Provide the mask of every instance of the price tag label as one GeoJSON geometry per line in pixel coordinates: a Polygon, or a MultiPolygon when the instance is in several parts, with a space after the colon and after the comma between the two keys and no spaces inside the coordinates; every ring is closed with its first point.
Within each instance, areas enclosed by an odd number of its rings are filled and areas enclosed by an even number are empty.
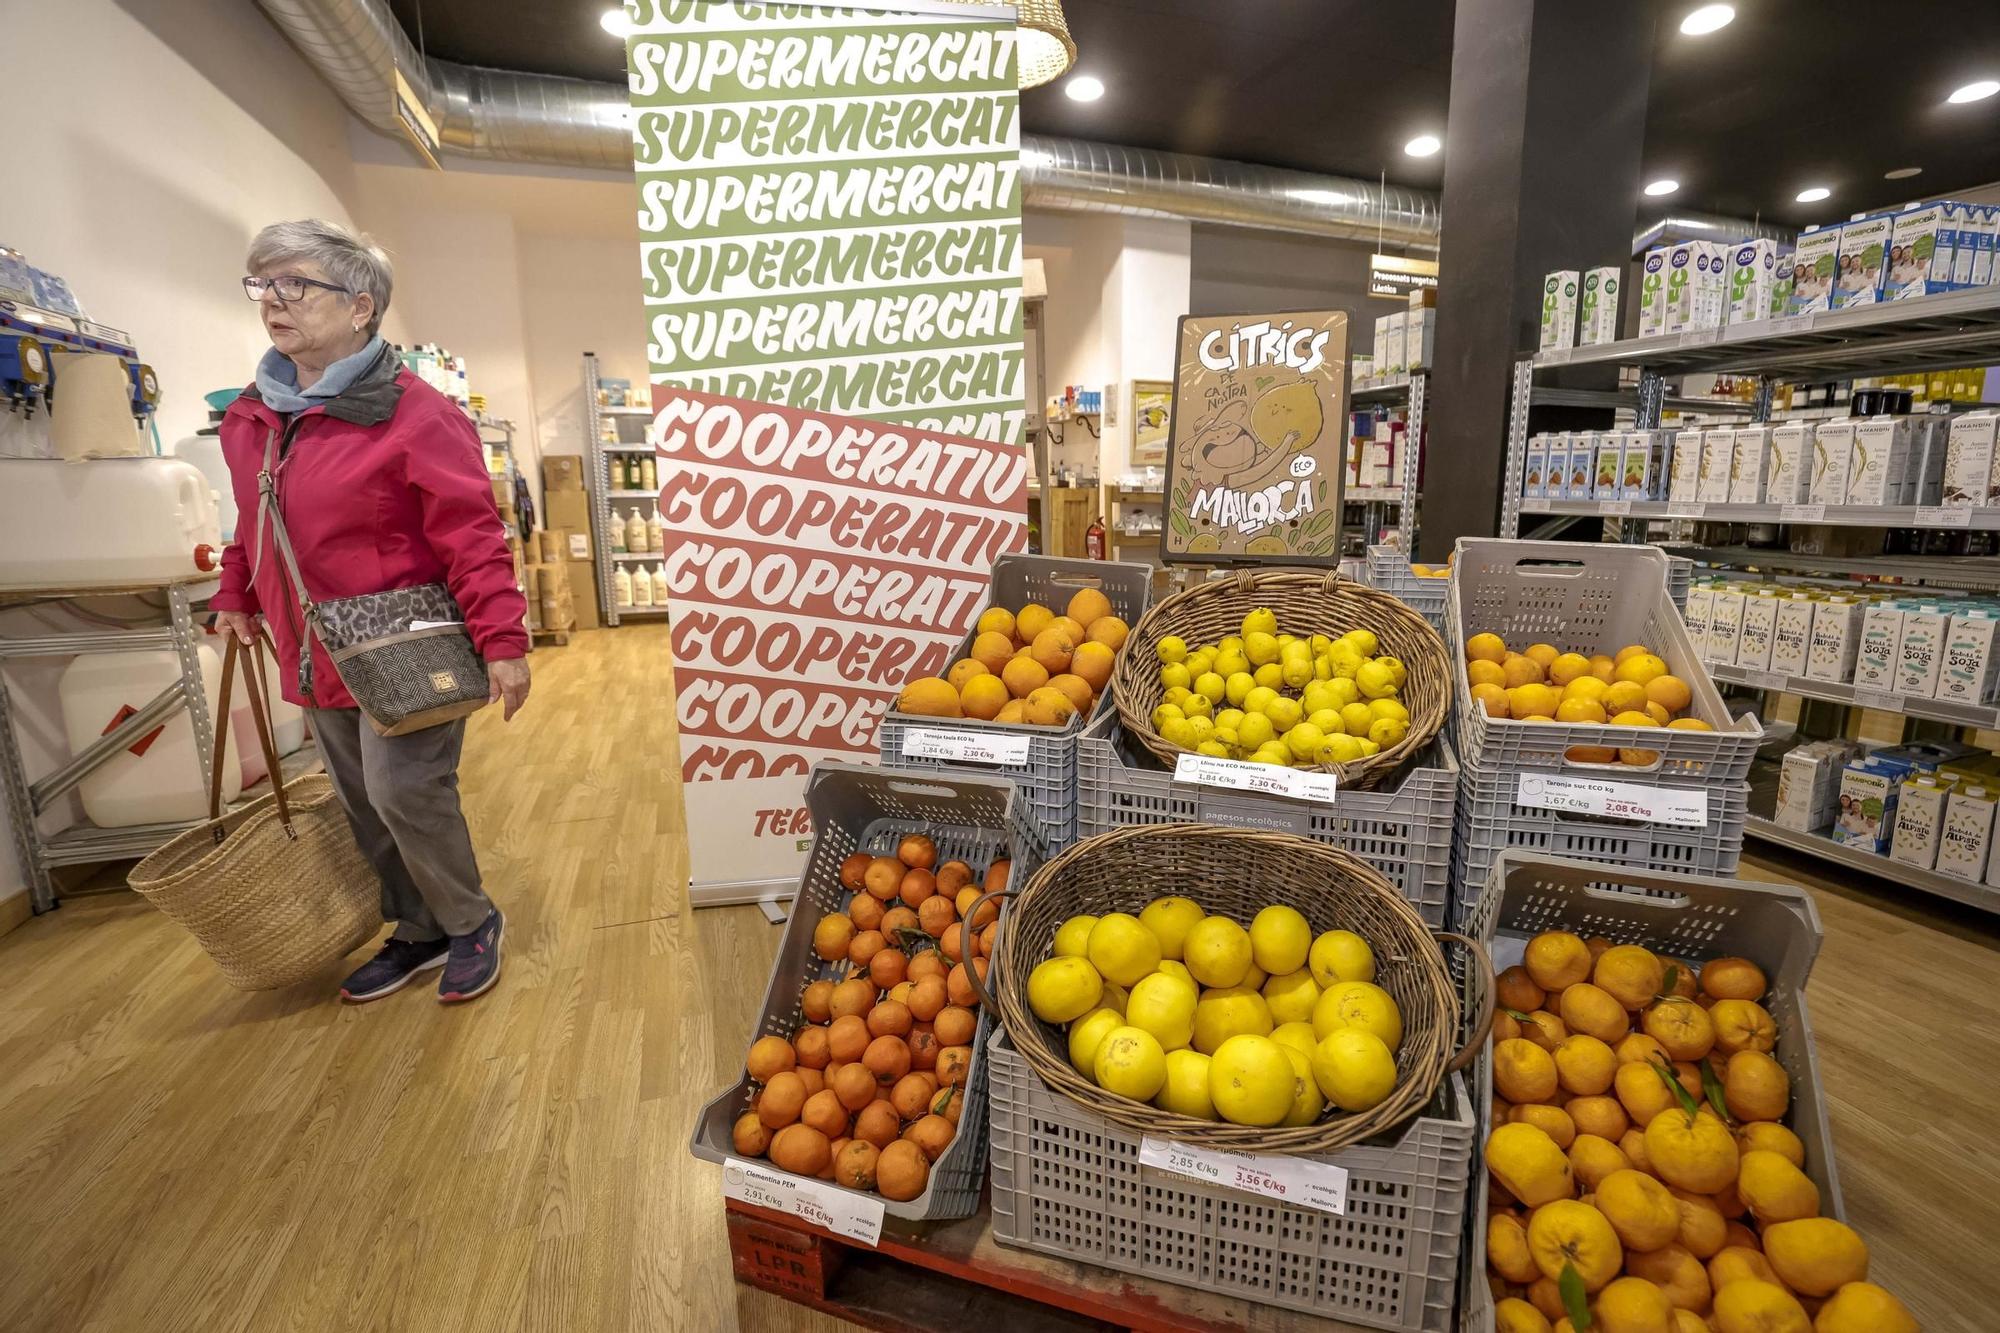
{"type": "Polygon", "coordinates": [[[1293,1157],[1205,1149],[1148,1135],[1142,1137],[1139,1164],[1213,1184],[1238,1189],[1336,1215],[1344,1215],[1348,1178],[1347,1170],[1331,1163],[1309,1161],[1293,1157]]]}
{"type": "Polygon", "coordinates": [[[728,1157],[723,1164],[723,1190],[725,1197],[791,1215],[824,1229],[872,1247],[879,1244],[885,1211],[882,1200],[848,1191],[820,1181],[802,1179],[761,1163],[728,1157]]]}
{"type": "Polygon", "coordinates": [[[901,748],[902,757],[985,764],[1019,766],[1028,762],[1031,738],[1026,736],[1004,736],[987,733],[936,730],[913,728],[905,733],[901,748]]]}
{"type": "Polygon", "coordinates": [[[1175,780],[1285,797],[1292,799],[1330,803],[1334,800],[1338,777],[1334,774],[1302,770],[1268,764],[1252,763],[1192,753],[1182,753],[1176,762],[1175,780]]]}
{"type": "Polygon", "coordinates": [[[1970,526],[1972,511],[1970,507],[1956,506],[1927,506],[1916,509],[1915,523],[1919,527],[1942,528],[1954,527],[1965,528],[1970,526]]]}
{"type": "Polygon", "coordinates": [[[1523,774],[1518,779],[1517,803],[1528,807],[1687,827],[1704,827],[1709,823],[1707,793],[1702,789],[1687,790],[1652,787],[1610,780],[1553,775],[1523,774]]]}
{"type": "Polygon", "coordinates": [[[1632,511],[1632,502],[1628,500],[1604,500],[1599,502],[1599,513],[1608,516],[1629,516],[1632,511]]]}
{"type": "Polygon", "coordinates": [[[1521,503],[1521,511],[1527,513],[1550,513],[1550,501],[1545,497],[1525,497],[1521,503]]]}
{"type": "Polygon", "coordinates": [[[1780,521],[1786,523],[1820,523],[1825,521],[1826,504],[1822,503],[1813,504],[1785,504],[1780,507],[1780,521]]]}
{"type": "Polygon", "coordinates": [[[1856,688],[1853,693],[1853,702],[1856,706],[1899,714],[1904,713],[1905,703],[1903,696],[1879,691],[1856,688]]]}
{"type": "Polygon", "coordinates": [[[1675,501],[1669,503],[1667,507],[1668,515],[1673,518],[1694,519],[1704,518],[1706,511],[1706,504],[1698,501],[1675,501]]]}
{"type": "Polygon", "coordinates": [[[1741,673],[1742,683],[1756,688],[1781,691],[1787,689],[1787,680],[1783,675],[1773,672],[1744,669],[1741,673]]]}
{"type": "Polygon", "coordinates": [[[1551,366],[1567,365],[1571,360],[1573,349],[1560,348],[1544,350],[1538,354],[1537,361],[1544,365],[1551,366]]]}
{"type": "Polygon", "coordinates": [[[1681,335],[1681,347],[1697,347],[1712,344],[1719,340],[1722,330],[1718,329],[1701,329],[1684,331],[1681,335]]]}
{"type": "Polygon", "coordinates": [[[1775,319],[1771,323],[1770,332],[1775,335],[1787,335],[1809,331],[1813,325],[1813,314],[1807,313],[1799,315],[1775,319]]]}

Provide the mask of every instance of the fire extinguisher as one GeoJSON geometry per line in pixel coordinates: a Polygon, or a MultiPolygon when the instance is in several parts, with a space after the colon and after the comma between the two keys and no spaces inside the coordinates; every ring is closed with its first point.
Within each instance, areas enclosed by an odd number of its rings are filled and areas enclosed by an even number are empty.
{"type": "Polygon", "coordinates": [[[1086,547],[1087,557],[1094,560],[1107,560],[1107,534],[1102,514],[1086,529],[1086,547]]]}

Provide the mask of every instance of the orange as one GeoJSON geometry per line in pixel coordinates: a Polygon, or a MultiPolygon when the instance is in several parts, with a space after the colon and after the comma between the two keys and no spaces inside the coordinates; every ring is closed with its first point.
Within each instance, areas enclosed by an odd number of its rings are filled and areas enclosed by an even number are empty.
{"type": "Polygon", "coordinates": [[[1612,681],[1615,668],[1614,660],[1610,657],[1600,654],[1590,656],[1589,660],[1591,675],[1595,678],[1608,683],[1612,681]]]}
{"type": "Polygon", "coordinates": [[[1592,962],[1588,948],[1582,938],[1568,931],[1548,931],[1537,935],[1529,941],[1524,951],[1523,966],[1533,981],[1547,992],[1560,992],[1587,979],[1590,973],[1592,962]]]}
{"type": "Polygon", "coordinates": [[[1550,666],[1561,654],[1553,645],[1544,642],[1530,645],[1522,654],[1535,661],[1546,675],[1550,666]]]}
{"type": "Polygon", "coordinates": [[[960,703],[965,716],[982,720],[993,720],[1010,700],[1009,690],[1002,677],[983,671],[966,682],[960,691],[960,703]]]}
{"type": "Polygon", "coordinates": [[[1715,730],[1710,724],[1698,718],[1692,717],[1683,717],[1674,719],[1666,725],[1671,729],[1706,732],[1715,730]]]}
{"type": "Polygon", "coordinates": [[[1606,1043],[1585,1033],[1575,1033],[1563,1040],[1553,1053],[1560,1085],[1564,1091],[1574,1095],[1589,1096],[1603,1094],[1611,1087],[1617,1066],[1616,1057],[1606,1043]]]}
{"type": "Polygon", "coordinates": [[[1562,687],[1563,699],[1579,698],[1602,703],[1611,687],[1593,675],[1586,674],[1571,681],[1562,687]]]}
{"type": "Polygon", "coordinates": [[[1112,608],[1108,599],[1103,592],[1094,588],[1082,588],[1070,598],[1066,610],[1067,616],[1086,629],[1101,617],[1111,614],[1112,608]]]}
{"type": "Polygon", "coordinates": [[[1594,1135],[1580,1134],[1574,1140],[1568,1152],[1572,1175],[1585,1191],[1594,1191],[1600,1183],[1615,1172],[1630,1169],[1630,1163],[1616,1144],[1594,1135]]]}
{"type": "Polygon", "coordinates": [[[1489,633],[1474,634],[1466,643],[1466,654],[1469,660],[1482,660],[1500,664],[1508,654],[1504,641],[1497,635],[1489,633]]]}
{"type": "Polygon", "coordinates": [[[967,682],[974,677],[985,674],[991,674],[990,670],[984,663],[972,658],[965,658],[958,661],[951,667],[946,676],[947,682],[962,693],[967,682]]]}
{"type": "Polygon", "coordinates": [[[1567,1151],[1578,1132],[1572,1119],[1564,1109],[1539,1102],[1513,1106],[1508,1118],[1510,1123],[1524,1123],[1534,1125],[1548,1135],[1559,1147],[1567,1151]]]}
{"type": "Polygon", "coordinates": [[[1585,1033],[1609,1045],[1621,1041],[1630,1030],[1630,1021],[1624,1006],[1619,999],[1598,985],[1586,982],[1575,982],[1563,988],[1558,1002],[1560,1015],[1570,1031],[1585,1033]]]}
{"type": "Polygon", "coordinates": [[[1656,1249],[1626,1254],[1626,1269],[1632,1276],[1645,1279],[1658,1287],[1674,1308],[1689,1311],[1707,1310],[1711,1300],[1711,1285],[1704,1267],[1698,1256],[1679,1243],[1671,1243],[1656,1249]]]}
{"type": "Polygon", "coordinates": [[[1682,997],[1674,996],[1655,1003],[1646,1010],[1642,1020],[1647,1036],[1673,1061],[1695,1061],[1707,1057],[1714,1044],[1714,1029],[1710,1014],[1699,1005],[1682,997]]]}
{"type": "Polygon", "coordinates": [[[1053,619],[1045,629],[1059,629],[1065,632],[1073,644],[1079,644],[1087,640],[1086,627],[1070,616],[1064,615],[1053,619]]]}
{"type": "Polygon", "coordinates": [[[1654,654],[1642,652],[1615,664],[1614,681],[1629,681],[1644,686],[1668,672],[1666,662],[1654,654]]]}
{"type": "Polygon", "coordinates": [[[1052,627],[1042,631],[1031,643],[1029,656],[1051,675],[1059,674],[1068,670],[1077,642],[1064,628],[1052,627]]]}
{"type": "Polygon", "coordinates": [[[1467,674],[1470,685],[1488,684],[1501,687],[1505,686],[1504,671],[1499,664],[1482,659],[1473,659],[1467,663],[1467,674]]]}
{"type": "Polygon", "coordinates": [[[1805,1160],[1804,1144],[1795,1133],[1781,1124],[1756,1120],[1742,1125],[1736,1133],[1740,1152],[1765,1151],[1774,1152],[1791,1161],[1794,1166],[1803,1167],[1805,1160]]]}
{"type": "Polygon", "coordinates": [[[1633,726],[1656,727],[1660,725],[1651,715],[1641,711],[1627,711],[1614,714],[1610,720],[1613,726],[1633,726]]]}
{"type": "Polygon", "coordinates": [[[1593,968],[1592,983],[1607,992],[1627,1010],[1636,1011],[1650,1003],[1659,992],[1664,976],[1664,964],[1652,951],[1638,945],[1617,945],[1608,949],[1597,958],[1593,968]]]}
{"type": "Polygon", "coordinates": [[[1015,615],[1010,611],[1001,607],[994,607],[986,610],[979,617],[975,627],[978,633],[998,633],[1012,640],[1015,632],[1015,615]]]}
{"type": "Polygon", "coordinates": [[[1666,707],[1649,699],[1643,706],[1643,710],[1657,725],[1666,726],[1673,720],[1672,715],[1666,707]]]}
{"type": "Polygon", "coordinates": [[[998,714],[991,720],[1003,723],[1017,724],[1025,722],[1024,711],[1025,706],[1022,699],[1014,698],[1004,705],[998,714]]]}
{"type": "Polygon", "coordinates": [[[1090,682],[1079,675],[1068,673],[1051,677],[1048,683],[1049,687],[1061,690],[1079,712],[1087,711],[1094,698],[1094,691],[1090,682]]]}
{"type": "Polygon", "coordinates": [[[1054,613],[1040,604],[1031,603],[1024,606],[1016,613],[1014,638],[1018,642],[1029,643],[1055,620],[1054,613]]]}
{"type": "Polygon", "coordinates": [[[1584,723],[1601,724],[1607,720],[1604,708],[1596,701],[1585,698],[1566,698],[1558,705],[1555,715],[1555,720],[1567,723],[1584,723]]]}
{"type": "Polygon", "coordinates": [[[1715,1049],[1728,1056],[1742,1050],[1752,1050],[1769,1054],[1776,1042],[1775,1024],[1770,1014],[1760,1005],[1752,1001],[1735,999],[1719,999],[1709,1008],[1716,1035],[1715,1049]]]}
{"type": "Polygon", "coordinates": [[[1617,762],[1618,752],[1614,748],[1578,745],[1570,747],[1564,751],[1564,756],[1567,761],[1578,764],[1611,764],[1617,762]]]}
{"type": "Polygon", "coordinates": [[[1628,1261],[1637,1252],[1655,1251],[1673,1243],[1679,1231],[1680,1213],[1678,1205],[1667,1187],[1651,1176],[1633,1169],[1614,1171],[1596,1183],[1595,1204],[1613,1225],[1628,1253],[1628,1261]]]}
{"type": "Polygon", "coordinates": [[[1667,673],[1644,683],[1648,699],[1663,706],[1671,713],[1679,713],[1686,710],[1691,704],[1691,689],[1682,679],[1667,673]]]}
{"type": "Polygon", "coordinates": [[[983,631],[976,636],[970,651],[970,657],[982,663],[988,671],[998,674],[1015,653],[1015,645],[1011,638],[996,631],[983,631]]]}
{"type": "Polygon", "coordinates": [[[1617,664],[1621,664],[1631,657],[1652,652],[1649,648],[1639,644],[1628,644],[1617,651],[1612,660],[1617,664]]]}
{"type": "Polygon", "coordinates": [[[1101,691],[1107,683],[1113,667],[1115,651],[1112,647],[1096,641],[1088,641],[1077,646],[1071,660],[1070,668],[1073,673],[1088,682],[1094,691],[1101,691]]]}
{"type": "Polygon", "coordinates": [[[1544,681],[1544,670],[1534,659],[1518,654],[1511,654],[1501,663],[1504,678],[1503,683],[1510,688],[1531,683],[1538,684],[1544,681]]]}
{"type": "Polygon", "coordinates": [[[1554,684],[1565,686],[1573,681],[1590,677],[1590,662],[1583,655],[1572,652],[1557,655],[1544,665],[1547,678],[1554,684]]]}
{"type": "Polygon", "coordinates": [[[1816,1328],[1823,1333],[1918,1333],[1919,1326],[1916,1320],[1895,1296],[1879,1285],[1858,1281],[1844,1284],[1821,1306],[1816,1319],[1816,1328]]]}
{"type": "Polygon", "coordinates": [[[1123,644],[1129,632],[1129,628],[1125,621],[1114,615],[1106,615],[1093,622],[1087,627],[1086,634],[1090,641],[1102,644],[1116,652],[1123,644]]]}
{"type": "Polygon", "coordinates": [[[1050,673],[1039,663],[1028,657],[1013,658],[1004,663],[999,675],[1012,696],[1017,699],[1024,699],[1036,689],[1044,687],[1048,682],[1050,673]]]}
{"type": "Polygon", "coordinates": [[[958,717],[963,716],[958,693],[946,680],[936,677],[923,677],[912,681],[903,688],[896,703],[898,711],[911,715],[940,717],[958,717]]]}
{"type": "Polygon", "coordinates": [[[1642,1032],[1635,1032],[1616,1043],[1615,1050],[1620,1063],[1651,1063],[1656,1056],[1667,1058],[1665,1049],[1659,1040],[1642,1032]]]}
{"type": "Polygon", "coordinates": [[[1023,717],[1030,725],[1059,727],[1066,726],[1079,711],[1063,691],[1046,686],[1031,692],[1024,701],[1023,717]]]}
{"type": "Polygon", "coordinates": [[[1600,1095],[1571,1097],[1563,1108],[1570,1118],[1576,1132],[1592,1134],[1615,1143],[1620,1143],[1630,1127],[1629,1117],[1615,1097],[1600,1095]]]}
{"type": "Polygon", "coordinates": [[[1494,684],[1476,684],[1472,688],[1471,692],[1475,702],[1483,708],[1489,718],[1504,719],[1509,718],[1511,714],[1506,692],[1502,686],[1494,684]]]}
{"type": "Polygon", "coordinates": [[[1611,684],[1601,700],[1609,714],[1615,715],[1621,713],[1642,710],[1647,698],[1643,685],[1627,681],[1618,681],[1611,684]]]}
{"type": "Polygon", "coordinates": [[[1529,682],[1510,688],[1507,692],[1510,711],[1516,719],[1534,716],[1553,717],[1560,704],[1560,696],[1554,687],[1537,682],[1529,682]]]}
{"type": "Polygon", "coordinates": [[[1503,1097],[1514,1103],[1547,1101],[1556,1095],[1558,1084],[1557,1067],[1551,1053],[1525,1039],[1518,1038],[1498,1043],[1493,1050],[1492,1057],[1494,1086],[1503,1097]]]}
{"type": "Polygon", "coordinates": [[[1701,970],[1700,979],[1702,990],[1713,999],[1761,1000],[1768,985],[1764,972],[1754,962],[1740,957],[1728,956],[1710,960],[1701,970]]]}
{"type": "Polygon", "coordinates": [[[1715,1293],[1711,1322],[1724,1333],[1812,1333],[1809,1318],[1796,1298],[1781,1286],[1753,1279],[1728,1284],[1715,1293]]]}
{"type": "MultiPolygon", "coordinates": [[[[1741,1050],[1730,1056],[1722,1077],[1725,1103],[1733,1116],[1745,1121],[1778,1121],[1785,1115],[1789,1102],[1789,1078],[1784,1069],[1770,1055],[1752,1050],[1741,1050]]],[[[1699,1012],[1699,1006],[1688,1005],[1693,1009],[1699,1012]]]]}
{"type": "Polygon", "coordinates": [[[1499,973],[1495,981],[1495,996],[1499,1004],[1505,1008],[1528,1012],[1540,1008],[1546,999],[1546,993],[1529,975],[1524,967],[1515,964],[1499,973]]]}
{"type": "Polygon", "coordinates": [[[1633,1062],[1619,1065],[1614,1081],[1614,1087],[1619,1100],[1634,1124],[1644,1127],[1666,1110],[1679,1105],[1675,1096],[1667,1087],[1655,1068],[1633,1062]]]}

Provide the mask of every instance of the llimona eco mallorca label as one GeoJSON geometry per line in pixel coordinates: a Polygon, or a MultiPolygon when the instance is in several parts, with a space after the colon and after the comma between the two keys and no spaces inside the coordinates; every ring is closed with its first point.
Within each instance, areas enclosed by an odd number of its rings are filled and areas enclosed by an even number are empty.
{"type": "Polygon", "coordinates": [[[1339,520],[1337,491],[1348,430],[1346,407],[1347,316],[1341,311],[1298,311],[1278,313],[1184,317],[1180,320],[1162,554],[1168,560],[1191,562],[1274,561],[1285,563],[1335,562],[1338,558],[1339,520]]]}

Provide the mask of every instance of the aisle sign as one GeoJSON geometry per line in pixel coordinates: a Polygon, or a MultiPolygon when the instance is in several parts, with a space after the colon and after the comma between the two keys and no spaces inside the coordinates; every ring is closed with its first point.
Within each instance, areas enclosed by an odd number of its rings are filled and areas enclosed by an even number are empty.
{"type": "Polygon", "coordinates": [[[1169,561],[1203,563],[1335,563],[1339,556],[1340,514],[1336,490],[1349,426],[1346,413],[1347,315],[1340,311],[1293,311],[1264,314],[1185,316],[1180,321],[1170,432],[1163,556],[1169,561]]]}
{"type": "Polygon", "coordinates": [[[1238,1189],[1336,1215],[1344,1215],[1349,1171],[1338,1165],[1291,1156],[1205,1149],[1184,1143],[1142,1135],[1139,1164],[1208,1183],[1238,1189]]]}
{"type": "Polygon", "coordinates": [[[815,1180],[807,1180],[776,1169],[766,1163],[727,1157],[723,1166],[723,1192],[725,1197],[797,1217],[806,1222],[872,1247],[878,1246],[886,1210],[882,1199],[815,1180]]]}
{"type": "Polygon", "coordinates": [[[1708,822],[1707,792],[1703,789],[1662,788],[1602,779],[1538,774],[1521,774],[1517,786],[1517,803],[1523,806],[1682,827],[1705,827],[1708,822]]]}

